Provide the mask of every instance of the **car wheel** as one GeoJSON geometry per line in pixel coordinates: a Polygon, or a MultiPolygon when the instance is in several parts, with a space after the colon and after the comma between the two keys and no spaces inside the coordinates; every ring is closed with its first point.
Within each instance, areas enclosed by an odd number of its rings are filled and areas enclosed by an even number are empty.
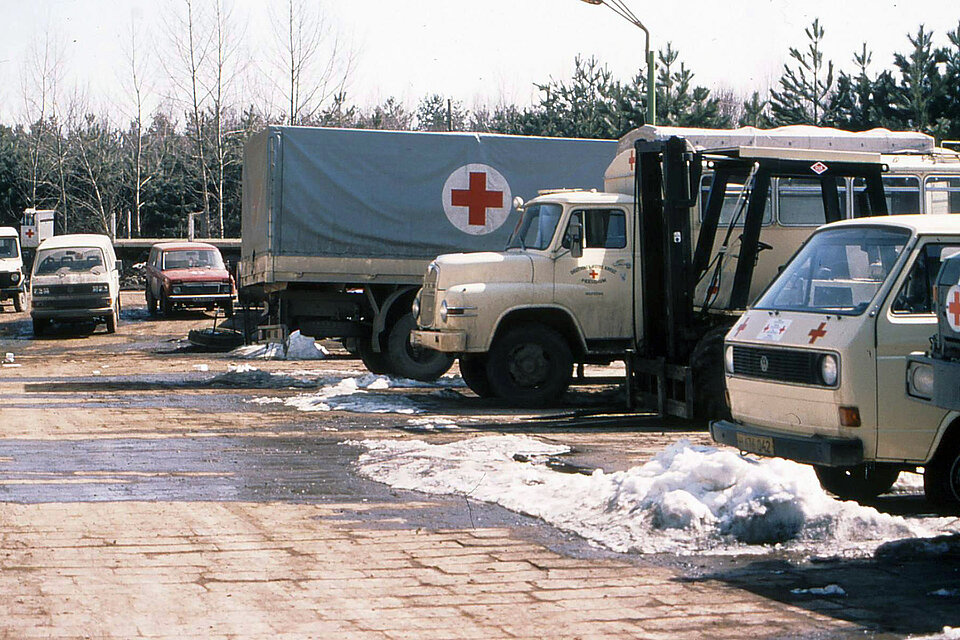
{"type": "Polygon", "coordinates": [[[489,354],[486,372],[493,394],[511,404],[529,407],[545,406],[557,402],[570,383],[572,368],[572,354],[566,341],[556,330],[537,324],[525,324],[510,329],[495,342],[489,354]]]}
{"type": "Polygon", "coordinates": [[[868,500],[888,491],[896,481],[900,472],[899,468],[887,465],[868,466],[863,464],[850,467],[830,467],[815,465],[814,469],[822,487],[842,499],[855,500],[868,500]]]}
{"type": "Polygon", "coordinates": [[[165,292],[161,291],[159,304],[163,315],[168,316],[172,315],[173,307],[172,303],[169,299],[165,292]]]}
{"type": "Polygon", "coordinates": [[[156,299],[153,295],[149,285],[148,286],[145,293],[146,302],[149,314],[152,316],[156,316],[158,313],[158,303],[156,299]]]}
{"type": "Polygon", "coordinates": [[[487,361],[486,357],[479,355],[469,355],[465,354],[460,356],[459,361],[459,367],[461,376],[465,383],[475,394],[481,398],[490,398],[493,394],[486,370],[487,365],[487,361]]]}
{"type": "Polygon", "coordinates": [[[25,309],[26,303],[25,297],[25,293],[21,291],[17,293],[13,296],[13,302],[14,308],[16,312],[21,312],[25,309]]]}
{"type": "Polygon", "coordinates": [[[421,347],[416,347],[410,344],[410,332],[417,327],[416,320],[412,313],[406,313],[397,320],[389,331],[387,342],[387,363],[392,373],[396,375],[411,379],[430,382],[436,380],[449,370],[453,363],[453,358],[450,354],[421,347]]]}
{"type": "Polygon", "coordinates": [[[953,436],[941,444],[933,458],[924,468],[924,490],[926,498],[931,503],[944,505],[960,503],[960,437],[953,436]]]}

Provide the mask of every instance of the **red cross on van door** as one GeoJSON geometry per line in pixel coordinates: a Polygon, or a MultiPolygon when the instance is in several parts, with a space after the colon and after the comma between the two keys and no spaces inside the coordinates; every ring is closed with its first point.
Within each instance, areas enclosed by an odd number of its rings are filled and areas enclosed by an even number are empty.
{"type": "Polygon", "coordinates": [[[465,233],[472,235],[483,235],[494,232],[506,221],[512,207],[512,193],[505,177],[493,167],[483,164],[475,163],[462,166],[453,171],[445,181],[442,194],[442,202],[445,215],[453,226],[465,233]]]}

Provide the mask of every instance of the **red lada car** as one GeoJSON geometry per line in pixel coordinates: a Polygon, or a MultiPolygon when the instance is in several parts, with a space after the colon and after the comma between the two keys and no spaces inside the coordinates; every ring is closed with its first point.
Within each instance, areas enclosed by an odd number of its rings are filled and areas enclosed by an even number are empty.
{"type": "Polygon", "coordinates": [[[208,310],[220,307],[228,317],[232,315],[235,292],[234,281],[225,266],[219,250],[213,245],[197,242],[170,242],[156,244],[152,247],[146,267],[146,303],[151,314],[156,315],[158,309],[167,316],[176,308],[204,308],[208,310]]]}

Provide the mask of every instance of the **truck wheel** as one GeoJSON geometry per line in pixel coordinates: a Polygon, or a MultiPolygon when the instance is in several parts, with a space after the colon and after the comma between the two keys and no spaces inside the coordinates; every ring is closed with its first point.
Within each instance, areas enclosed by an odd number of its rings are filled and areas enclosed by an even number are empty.
{"type": "Polygon", "coordinates": [[[960,503],[960,438],[954,436],[942,443],[930,463],[925,466],[923,475],[925,497],[930,503],[943,505],[960,503]]]}
{"type": "Polygon", "coordinates": [[[453,363],[453,357],[446,353],[425,348],[411,346],[410,341],[410,332],[417,327],[416,320],[412,313],[406,313],[398,319],[390,329],[387,340],[387,363],[392,373],[400,376],[417,380],[430,382],[436,380],[449,370],[453,363]]]}
{"type": "MultiPolygon", "coordinates": [[[[116,333],[119,319],[119,311],[116,307],[106,319],[106,327],[107,333],[111,334],[116,333]]],[[[119,306],[119,302],[118,300],[117,306],[119,306]]]]}
{"type": "Polygon", "coordinates": [[[156,316],[158,313],[158,301],[153,295],[149,285],[148,286],[145,293],[146,302],[149,314],[152,316],[156,316]]]}
{"type": "Polygon", "coordinates": [[[696,345],[691,355],[690,362],[693,373],[694,403],[694,417],[698,419],[729,419],[731,415],[730,408],[727,403],[723,360],[724,338],[730,327],[717,327],[707,332],[696,345]]]}
{"type": "Polygon", "coordinates": [[[900,471],[897,467],[885,465],[869,466],[863,464],[850,467],[830,467],[814,465],[814,469],[822,487],[842,499],[859,500],[871,499],[889,490],[898,478],[900,471]]]}
{"type": "Polygon", "coordinates": [[[486,370],[487,365],[487,361],[484,356],[476,355],[461,355],[459,359],[459,367],[461,376],[465,383],[475,394],[481,398],[490,398],[493,394],[486,370]]]}
{"type": "Polygon", "coordinates": [[[544,406],[558,401],[570,382],[572,366],[572,355],[565,339],[553,329],[537,324],[524,324],[509,330],[495,342],[489,354],[486,371],[491,390],[494,395],[513,405],[531,407],[544,406]]]}
{"type": "Polygon", "coordinates": [[[45,318],[33,318],[32,322],[33,326],[33,334],[38,337],[42,335],[46,330],[49,326],[50,320],[45,318]]]}
{"type": "Polygon", "coordinates": [[[386,360],[386,354],[382,352],[374,352],[369,338],[358,338],[356,341],[357,351],[360,358],[366,368],[372,373],[379,375],[387,374],[389,372],[386,360]]]}
{"type": "Polygon", "coordinates": [[[25,293],[21,291],[17,293],[13,296],[13,302],[14,308],[16,312],[22,312],[25,307],[25,293]]]}

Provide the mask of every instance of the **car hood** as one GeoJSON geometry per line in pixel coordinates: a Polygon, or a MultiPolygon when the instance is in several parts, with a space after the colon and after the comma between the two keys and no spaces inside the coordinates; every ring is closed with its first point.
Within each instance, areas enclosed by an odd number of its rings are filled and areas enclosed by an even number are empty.
{"type": "Polygon", "coordinates": [[[435,259],[434,263],[439,270],[438,289],[444,289],[456,284],[511,282],[524,283],[533,281],[533,261],[529,255],[516,253],[494,252],[475,252],[473,253],[445,254],[435,259]]]}
{"type": "Polygon", "coordinates": [[[215,281],[220,282],[229,280],[229,272],[225,269],[182,268],[184,269],[169,269],[162,271],[162,275],[172,281],[185,282],[204,282],[215,281]]]}
{"type": "Polygon", "coordinates": [[[90,273],[92,272],[76,273],[65,272],[61,275],[56,274],[48,275],[34,275],[31,280],[31,287],[44,286],[63,284],[79,284],[102,283],[109,283],[109,272],[103,271],[98,274],[90,273]]]}
{"type": "Polygon", "coordinates": [[[0,258],[0,272],[6,272],[4,273],[14,272],[22,269],[23,264],[21,258],[17,257],[18,258],[0,258]]]}

